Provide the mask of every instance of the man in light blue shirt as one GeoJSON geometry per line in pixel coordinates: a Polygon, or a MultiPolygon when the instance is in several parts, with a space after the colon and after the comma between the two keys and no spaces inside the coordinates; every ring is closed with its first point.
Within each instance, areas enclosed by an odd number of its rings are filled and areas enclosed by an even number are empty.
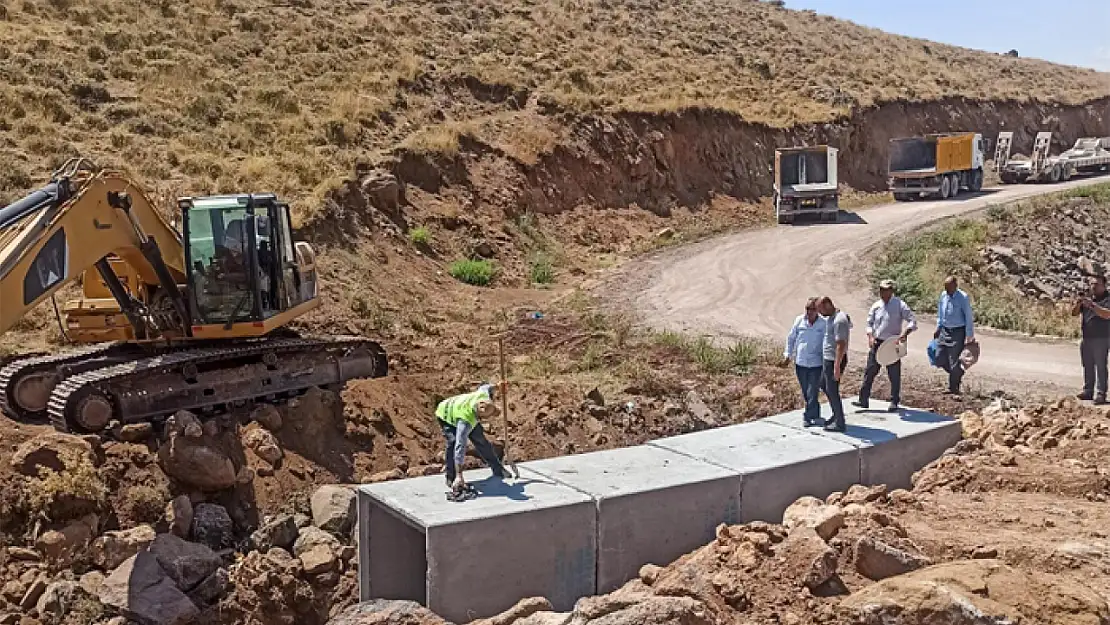
{"type": "Polygon", "coordinates": [[[820,417],[820,406],[818,402],[824,360],[823,353],[827,321],[818,314],[818,298],[812,298],[807,301],[804,314],[798,316],[794,322],[788,335],[783,358],[793,361],[805,403],[804,426],[823,426],[824,422],[820,417]]]}
{"type": "Polygon", "coordinates": [[[973,313],[970,301],[966,293],[958,288],[958,281],[956,277],[948,276],[938,303],[937,326],[934,335],[938,345],[937,364],[949,374],[949,387],[945,394],[959,397],[962,378],[964,374],[963,364],[960,359],[964,346],[974,341],[974,332],[973,313]]]}

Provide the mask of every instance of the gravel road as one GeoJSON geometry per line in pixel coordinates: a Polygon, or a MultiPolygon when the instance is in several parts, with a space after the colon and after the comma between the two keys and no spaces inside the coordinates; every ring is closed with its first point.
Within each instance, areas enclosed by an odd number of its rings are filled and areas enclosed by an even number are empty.
{"type": "MultiPolygon", "coordinates": [[[[615,289],[630,303],[647,326],[727,337],[743,335],[782,338],[808,297],[827,294],[852,317],[855,327],[850,345],[855,365],[860,364],[867,348],[864,330],[867,308],[876,298],[867,280],[876,247],[885,240],[947,218],[982,210],[990,205],[1107,181],[1106,177],[1080,179],[1058,185],[1013,185],[988,189],[946,201],[924,201],[884,205],[841,215],[840,223],[784,226],[742,232],[671,250],[635,262],[622,271],[615,289]]],[[[1031,338],[987,330],[979,331],[982,348],[981,360],[968,372],[968,384],[997,385],[1013,390],[1054,386],[1072,389],[1082,384],[1077,342],[1031,338]]],[[[925,348],[932,334],[935,318],[919,315],[920,331],[911,336],[908,365],[916,370],[929,369],[925,348]]]]}

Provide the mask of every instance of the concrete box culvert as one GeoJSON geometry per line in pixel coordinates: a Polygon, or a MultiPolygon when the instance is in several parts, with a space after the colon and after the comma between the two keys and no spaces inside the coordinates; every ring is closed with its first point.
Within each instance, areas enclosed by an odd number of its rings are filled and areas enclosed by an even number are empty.
{"type": "Polygon", "coordinates": [[[719,523],[739,523],[741,480],[736,472],[651,445],[644,445],[525,463],[526,468],[592,496],[597,506],[597,594],[611,592],[637,576],[640,568],[647,563],[665,565],[712,541],[719,523]]]}

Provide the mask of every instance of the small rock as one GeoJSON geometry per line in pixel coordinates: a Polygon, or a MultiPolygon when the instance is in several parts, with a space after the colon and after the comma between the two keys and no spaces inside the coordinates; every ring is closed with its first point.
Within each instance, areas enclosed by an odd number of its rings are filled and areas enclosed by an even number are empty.
{"type": "Polygon", "coordinates": [[[153,425],[148,422],[141,422],[122,426],[119,431],[119,438],[124,441],[129,442],[139,442],[147,439],[153,434],[153,425]]]}
{"type": "Polygon", "coordinates": [[[400,479],[405,477],[404,473],[399,469],[395,468],[390,470],[380,472],[370,475],[366,482],[370,483],[376,483],[400,479]]]}
{"type": "Polygon", "coordinates": [[[658,578],[660,573],[663,569],[657,565],[647,564],[640,568],[639,573],[639,578],[644,584],[649,586],[653,585],[658,578]]]}
{"type": "Polygon", "coordinates": [[[5,613],[0,615],[0,625],[18,625],[22,622],[22,617],[17,613],[5,613]]]}
{"type": "Polygon", "coordinates": [[[233,538],[234,524],[226,509],[222,505],[207,503],[202,503],[195,506],[191,531],[192,540],[205,545],[215,551],[231,546],[234,542],[233,538]]]}
{"type": "Polygon", "coordinates": [[[748,394],[751,398],[762,401],[766,400],[770,400],[775,397],[774,393],[764,385],[756,385],[749,390],[748,394]]]}
{"type": "Polygon", "coordinates": [[[92,557],[94,562],[103,569],[109,571],[116,568],[129,558],[150,545],[156,538],[156,531],[150,525],[141,525],[128,530],[110,531],[99,537],[92,544],[92,557]]]}
{"type": "Polygon", "coordinates": [[[674,228],[667,227],[660,230],[655,233],[655,238],[662,240],[669,240],[673,238],[676,234],[674,228]]]}
{"type": "Polygon", "coordinates": [[[311,518],[307,515],[300,513],[295,513],[293,516],[296,525],[299,529],[303,529],[309,527],[312,523],[311,518]]]}
{"type": "Polygon", "coordinates": [[[250,416],[251,420],[258,422],[263,427],[272,432],[279,431],[283,424],[281,415],[277,408],[269,404],[261,404],[252,411],[250,416]]]}
{"type": "Polygon", "coordinates": [[[88,515],[81,520],[70,524],[60,530],[51,530],[43,533],[36,542],[37,549],[50,561],[65,565],[69,563],[76,555],[87,547],[95,535],[99,525],[99,521],[96,515],[88,515]]]}
{"type": "Polygon", "coordinates": [[[842,509],[838,506],[827,505],[817,498],[807,496],[799,499],[788,507],[783,516],[783,525],[789,530],[801,525],[814,529],[821,538],[827,542],[835,536],[844,525],[845,521],[845,515],[842,509]]]}
{"type": "Polygon", "coordinates": [[[17,580],[9,580],[4,585],[2,589],[0,589],[0,595],[9,602],[15,604],[21,601],[27,590],[24,584],[17,580]]]}
{"type": "Polygon", "coordinates": [[[17,547],[13,546],[8,548],[8,556],[14,560],[29,561],[37,561],[41,560],[40,554],[32,549],[21,547],[17,547]]]}
{"type": "MultiPolygon", "coordinates": [[[[187,625],[194,622],[199,615],[199,610],[194,604],[178,587],[160,564],[160,560],[152,552],[140,552],[126,561],[105,579],[98,596],[101,602],[129,619],[147,625],[187,625]]],[[[177,538],[165,533],[158,538],[164,537],[177,538]]]]}
{"type": "Polygon", "coordinates": [[[930,565],[930,560],[920,553],[920,549],[915,546],[908,546],[904,548],[877,537],[866,535],[860,537],[855,546],[855,565],[858,572],[869,579],[878,581],[906,573],[930,565]]]}
{"type": "Polygon", "coordinates": [[[324,545],[334,552],[338,550],[340,546],[339,541],[331,534],[325,531],[315,527],[310,526],[302,529],[293,546],[293,554],[298,557],[304,553],[320,545],[324,545]]]}
{"type": "Polygon", "coordinates": [[[862,504],[874,502],[879,500],[886,496],[888,488],[884,485],[878,485],[869,487],[857,484],[849,488],[840,505],[858,504],[862,504]]]}
{"type": "Polygon", "coordinates": [[[283,457],[283,452],[277,440],[271,432],[265,429],[252,429],[246,433],[243,438],[243,444],[254,452],[258,457],[272,466],[277,466],[283,457]]]}
{"type": "Polygon", "coordinates": [[[36,607],[41,619],[53,621],[62,619],[73,605],[76,600],[84,591],[76,581],[59,581],[50,584],[37,602],[36,607]]]}
{"type": "Polygon", "coordinates": [[[202,426],[203,436],[214,437],[220,433],[220,424],[214,419],[210,419],[203,422],[202,426]]]}
{"type": "Polygon", "coordinates": [[[220,557],[205,545],[189,542],[171,534],[160,534],[150,546],[148,552],[139,552],[139,556],[149,553],[154,556],[165,572],[182,592],[191,590],[220,567],[221,563],[220,557]]]}
{"type": "Polygon", "coordinates": [[[521,625],[530,622],[530,617],[539,613],[550,612],[554,609],[550,601],[542,597],[529,597],[520,600],[511,608],[493,617],[472,622],[471,625],[521,625]]]}
{"type": "Polygon", "coordinates": [[[328,485],[320,487],[312,496],[310,504],[312,513],[313,523],[316,527],[342,536],[350,531],[356,514],[355,508],[356,498],[354,491],[347,486],[328,485]]]}
{"type": "Polygon", "coordinates": [[[105,575],[99,571],[90,571],[80,577],[78,582],[84,592],[90,596],[96,597],[105,579],[105,575]]]}
{"type": "Polygon", "coordinates": [[[998,555],[998,549],[993,547],[977,546],[972,552],[972,559],[995,559],[998,555]]]}
{"type": "Polygon", "coordinates": [[[323,545],[318,545],[302,553],[298,556],[306,574],[314,576],[329,572],[335,569],[337,565],[337,560],[335,555],[331,549],[323,545]]]}
{"type": "Polygon", "coordinates": [[[266,551],[273,547],[280,547],[284,549],[290,549],[298,537],[298,528],[293,515],[282,514],[252,533],[251,539],[256,548],[266,551]]]}
{"type": "Polygon", "coordinates": [[[374,599],[369,601],[356,604],[348,608],[329,621],[327,625],[365,625],[372,624],[439,625],[449,625],[442,618],[414,601],[374,599]]]}
{"type": "Polygon", "coordinates": [[[22,599],[19,603],[19,607],[24,611],[28,611],[35,607],[43,594],[47,588],[47,584],[46,579],[42,577],[37,577],[29,586],[22,599]]]}
{"type": "Polygon", "coordinates": [[[354,560],[357,556],[357,548],[354,546],[347,545],[341,547],[337,552],[337,556],[339,560],[345,563],[348,563],[354,560]]]}
{"type": "Polygon", "coordinates": [[[781,553],[787,563],[787,570],[800,572],[802,576],[799,581],[812,591],[831,579],[837,572],[837,552],[832,548],[811,528],[804,526],[799,526],[792,531],[775,553],[781,553]]]}
{"type": "Polygon", "coordinates": [[[605,401],[603,396],[597,387],[594,387],[590,392],[586,394],[586,398],[593,403],[598,406],[605,406],[605,401]]]}
{"type": "Polygon", "coordinates": [[[167,504],[165,515],[170,532],[182,538],[186,538],[189,534],[193,521],[194,511],[192,502],[188,495],[180,495],[167,504]]]}

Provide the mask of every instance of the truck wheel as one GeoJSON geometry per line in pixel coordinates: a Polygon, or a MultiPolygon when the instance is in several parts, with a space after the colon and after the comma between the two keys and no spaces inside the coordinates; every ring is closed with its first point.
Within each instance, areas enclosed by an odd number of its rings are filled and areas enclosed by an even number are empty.
{"type": "Polygon", "coordinates": [[[793,215],[785,214],[780,214],[778,217],[778,223],[784,225],[789,225],[793,223],[793,215]]]}
{"type": "Polygon", "coordinates": [[[943,176],[940,184],[939,199],[945,200],[949,198],[951,193],[951,184],[950,180],[948,176],[943,176]]]}
{"type": "Polygon", "coordinates": [[[913,198],[907,194],[901,193],[895,193],[893,194],[895,201],[900,202],[904,202],[909,201],[913,198]]]}
{"type": "Polygon", "coordinates": [[[1062,167],[1058,164],[1053,166],[1050,176],[1050,181],[1053,183],[1057,183],[1061,181],[1062,175],[1062,167]]]}
{"type": "Polygon", "coordinates": [[[960,191],[960,182],[958,174],[952,174],[949,176],[950,184],[950,197],[954,198],[958,196],[960,191]]]}
{"type": "Polygon", "coordinates": [[[1074,172],[1070,167],[1064,166],[1062,173],[1062,180],[1066,182],[1072,178],[1074,172]]]}
{"type": "Polygon", "coordinates": [[[969,187],[971,192],[977,192],[981,191],[983,186],[984,174],[981,169],[976,169],[972,174],[971,183],[969,187]]]}

